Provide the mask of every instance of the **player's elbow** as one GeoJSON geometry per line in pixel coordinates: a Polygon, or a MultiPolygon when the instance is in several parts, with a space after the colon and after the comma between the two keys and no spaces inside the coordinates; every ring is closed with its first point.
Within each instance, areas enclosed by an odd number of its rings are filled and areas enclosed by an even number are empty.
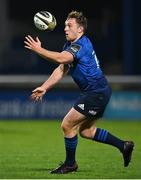
{"type": "Polygon", "coordinates": [[[59,64],[67,64],[72,63],[73,59],[73,55],[70,53],[66,51],[62,51],[64,52],[61,52],[59,56],[57,61],[58,61],[59,64]]]}

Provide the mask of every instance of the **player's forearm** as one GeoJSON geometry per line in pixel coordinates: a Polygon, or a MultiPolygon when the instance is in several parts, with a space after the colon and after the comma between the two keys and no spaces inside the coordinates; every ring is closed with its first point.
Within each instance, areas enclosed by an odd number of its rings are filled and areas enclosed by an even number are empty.
{"type": "Polygon", "coordinates": [[[56,52],[47,50],[41,47],[38,51],[37,53],[41,56],[45,58],[46,59],[48,59],[53,62],[61,64],[67,64],[72,62],[72,59],[69,58],[66,54],[67,53],[61,52],[56,52]]]}
{"type": "Polygon", "coordinates": [[[56,68],[51,75],[47,80],[48,81],[45,81],[41,87],[47,90],[47,91],[53,87],[63,78],[64,74],[64,73],[59,70],[59,68],[56,68]]]}

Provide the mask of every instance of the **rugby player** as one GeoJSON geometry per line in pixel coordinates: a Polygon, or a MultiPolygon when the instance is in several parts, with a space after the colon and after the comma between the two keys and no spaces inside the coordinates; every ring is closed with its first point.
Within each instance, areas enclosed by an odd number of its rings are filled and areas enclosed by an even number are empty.
{"type": "Polygon", "coordinates": [[[58,167],[51,171],[51,173],[56,174],[63,174],[75,171],[77,171],[78,167],[76,159],[76,150],[78,142],[78,133],[84,138],[103,143],[111,145],[119,149],[123,157],[124,162],[124,166],[127,167],[131,159],[134,143],[130,141],[123,140],[113,135],[106,130],[96,127],[96,123],[99,118],[102,118],[103,114],[111,96],[111,89],[100,67],[99,61],[97,57],[93,46],[89,38],[85,34],[87,27],[87,19],[82,12],[74,11],[69,13],[65,22],[65,27],[64,29],[67,42],[65,44],[63,48],[62,52],[58,52],[50,51],[46,49],[41,46],[41,42],[37,36],[35,39],[29,35],[25,37],[25,48],[29,49],[33,51],[46,59],[59,64],[57,68],[53,72],[50,76],[41,86],[36,88],[32,93],[31,98],[36,101],[41,100],[44,94],[63,78],[69,72],[73,79],[78,86],[81,92],[80,95],[73,106],[65,116],[63,119],[61,126],[64,134],[64,141],[66,153],[66,158],[62,164],[58,167]]]}

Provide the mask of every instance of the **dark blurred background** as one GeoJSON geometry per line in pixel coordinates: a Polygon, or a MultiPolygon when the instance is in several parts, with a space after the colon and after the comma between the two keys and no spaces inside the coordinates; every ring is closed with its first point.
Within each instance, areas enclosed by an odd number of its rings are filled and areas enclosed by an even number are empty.
{"type": "Polygon", "coordinates": [[[65,43],[64,30],[64,22],[68,13],[72,10],[77,10],[82,11],[88,19],[88,28],[87,35],[89,36],[93,43],[102,67],[105,74],[137,75],[141,75],[141,53],[140,49],[141,31],[141,0],[91,0],[87,1],[77,0],[64,0],[56,1],[42,0],[38,1],[32,0],[27,1],[19,0],[0,0],[0,74],[50,74],[56,65],[44,60],[37,55],[25,49],[23,43],[25,35],[30,34],[34,37],[38,35],[42,42],[43,46],[51,50],[57,51],[61,51],[64,43],[65,43]],[[44,31],[40,31],[35,28],[33,21],[33,17],[35,13],[42,10],[47,10],[54,14],[57,20],[57,26],[55,30],[49,33],[44,31]]]}

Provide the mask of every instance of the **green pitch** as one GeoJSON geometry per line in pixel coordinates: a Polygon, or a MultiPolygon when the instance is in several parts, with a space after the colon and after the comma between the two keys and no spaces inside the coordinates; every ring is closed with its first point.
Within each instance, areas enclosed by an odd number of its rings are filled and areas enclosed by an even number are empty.
{"type": "Polygon", "coordinates": [[[141,121],[113,121],[103,120],[99,121],[98,126],[104,128],[108,130],[119,137],[126,139],[130,139],[134,140],[135,144],[135,149],[133,153],[132,163],[126,168],[123,167],[123,162],[121,154],[117,149],[111,146],[83,139],[79,136],[79,142],[77,152],[77,160],[79,167],[78,172],[64,175],[57,175],[49,174],[50,170],[58,165],[59,162],[64,160],[65,156],[63,134],[60,128],[60,121],[30,121],[0,121],[0,179],[67,179],[90,179],[104,179],[102,178],[111,179],[109,178],[130,179],[141,178],[141,169],[140,171],[141,163],[141,121]]]}

